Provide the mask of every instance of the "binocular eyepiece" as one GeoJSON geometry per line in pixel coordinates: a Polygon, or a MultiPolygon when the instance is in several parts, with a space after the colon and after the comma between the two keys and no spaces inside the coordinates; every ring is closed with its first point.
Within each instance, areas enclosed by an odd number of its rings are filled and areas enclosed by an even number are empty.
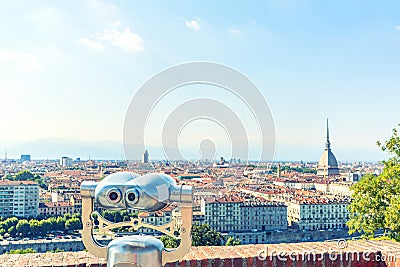
{"type": "Polygon", "coordinates": [[[192,186],[177,185],[174,179],[168,175],[155,173],[148,174],[141,176],[135,173],[129,172],[119,172],[108,176],[100,182],[83,182],[81,186],[81,191],[82,197],[89,197],[94,198],[99,205],[104,208],[114,210],[120,210],[129,208],[151,212],[163,209],[172,202],[177,202],[183,204],[191,205],[193,197],[192,186]]]}

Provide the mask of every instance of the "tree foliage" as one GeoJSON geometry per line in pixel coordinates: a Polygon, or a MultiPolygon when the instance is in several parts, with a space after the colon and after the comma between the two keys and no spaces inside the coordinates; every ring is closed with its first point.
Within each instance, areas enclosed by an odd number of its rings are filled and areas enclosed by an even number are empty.
{"type": "Polygon", "coordinates": [[[34,181],[35,179],[35,175],[34,175],[30,172],[26,170],[22,170],[24,171],[21,171],[15,175],[14,180],[19,181],[34,181]]]}
{"type": "Polygon", "coordinates": [[[37,174],[33,174],[29,171],[28,170],[24,170],[19,172],[14,176],[9,175],[5,177],[5,179],[17,181],[33,181],[37,183],[42,188],[47,190],[47,185],[43,179],[37,174]]]}
{"type": "Polygon", "coordinates": [[[37,251],[31,248],[26,248],[28,249],[21,249],[11,250],[6,254],[24,254],[33,253],[37,253],[37,251]]]}
{"type": "MultiPolygon", "coordinates": [[[[220,232],[211,229],[211,227],[207,224],[198,225],[200,224],[193,224],[191,233],[192,239],[192,246],[222,246],[224,239],[220,232]]],[[[163,243],[165,247],[170,248],[175,248],[179,246],[181,240],[168,236],[162,236],[160,239],[163,243]]]]}
{"type": "Polygon", "coordinates": [[[49,233],[53,231],[73,231],[77,230],[82,229],[81,217],[79,214],[69,215],[69,214],[64,216],[52,217],[45,219],[37,220],[39,219],[29,219],[31,220],[23,219],[17,220],[19,219],[15,217],[10,217],[0,221],[0,235],[8,234],[12,237],[27,237],[44,236],[49,233]]]}
{"type": "MultiPolygon", "coordinates": [[[[316,174],[317,171],[315,169],[304,167],[298,167],[284,166],[280,166],[280,171],[293,171],[303,173],[309,173],[316,174]]],[[[272,172],[277,172],[278,168],[277,166],[272,166],[271,169],[272,172]]]]}
{"type": "Polygon", "coordinates": [[[180,242],[180,240],[169,236],[162,236],[161,238],[160,236],[160,241],[162,241],[164,245],[164,247],[169,248],[175,248],[179,246],[180,242]]]}
{"type": "Polygon", "coordinates": [[[119,222],[126,221],[130,220],[131,217],[136,218],[138,217],[138,213],[129,213],[127,210],[117,211],[104,210],[103,212],[102,210],[101,216],[107,220],[113,222],[119,222]]]}
{"type": "Polygon", "coordinates": [[[81,222],[80,219],[76,218],[70,218],[72,219],[68,219],[65,224],[65,228],[71,231],[79,230],[83,227],[81,222]]]}
{"type": "Polygon", "coordinates": [[[400,241],[400,218],[399,214],[400,210],[400,140],[397,129],[393,129],[392,135],[385,143],[377,142],[380,148],[392,157],[387,160],[383,161],[384,167],[382,173],[378,175],[369,174],[364,176],[361,180],[352,187],[353,192],[352,197],[353,201],[349,206],[350,219],[347,223],[350,233],[360,232],[365,238],[372,238],[378,230],[383,230],[385,236],[400,241]]]}
{"type": "Polygon", "coordinates": [[[230,238],[229,236],[225,244],[227,246],[236,246],[241,244],[241,240],[237,238],[235,238],[231,236],[230,238]]]}
{"type": "Polygon", "coordinates": [[[21,220],[17,222],[16,228],[17,232],[22,233],[29,233],[30,231],[30,225],[28,221],[29,220],[21,220]]]}
{"type": "Polygon", "coordinates": [[[221,234],[220,232],[211,229],[211,227],[207,224],[198,225],[200,224],[194,224],[192,227],[192,242],[193,246],[220,246],[222,243],[224,239],[221,234]]]}

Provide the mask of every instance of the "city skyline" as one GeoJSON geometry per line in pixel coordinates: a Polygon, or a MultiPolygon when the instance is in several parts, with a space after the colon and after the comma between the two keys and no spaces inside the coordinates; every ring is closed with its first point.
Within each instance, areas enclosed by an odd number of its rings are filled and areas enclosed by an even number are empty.
{"type": "MultiPolygon", "coordinates": [[[[0,13],[4,22],[0,27],[4,37],[0,42],[0,71],[4,74],[0,84],[2,127],[0,134],[0,159],[7,147],[9,158],[19,158],[20,154],[32,154],[33,160],[39,151],[27,151],[30,145],[47,143],[51,140],[66,141],[58,150],[66,149],[72,143],[89,145],[93,142],[113,147],[113,157],[120,160],[123,153],[117,148],[121,142],[125,114],[129,104],[137,89],[151,76],[172,65],[192,61],[210,61],[228,65],[242,72],[257,84],[270,106],[274,119],[276,135],[276,160],[301,160],[318,161],[324,146],[324,123],[327,116],[330,121],[332,148],[339,161],[378,161],[386,157],[374,143],[378,140],[385,140],[390,136],[390,132],[399,122],[400,112],[396,102],[399,97],[400,19],[396,12],[400,4],[394,1],[382,5],[378,3],[338,2],[333,3],[272,1],[240,4],[228,6],[222,3],[190,4],[177,2],[148,4],[138,2],[122,3],[111,1],[87,1],[79,3],[43,2],[13,2],[0,3],[0,13]]],[[[163,106],[154,111],[165,114],[188,98],[206,96],[224,100],[246,119],[246,113],[233,97],[228,97],[214,88],[188,87],[165,99],[163,106]]],[[[157,147],[159,132],[156,127],[148,135],[148,147],[157,147]]],[[[93,153],[89,149],[68,156],[86,158],[93,153]]],[[[189,138],[183,138],[182,148],[193,151],[189,138]]],[[[199,124],[185,134],[190,137],[203,125],[199,124]]],[[[156,114],[152,125],[159,125],[164,119],[156,114]]],[[[225,144],[224,136],[221,132],[215,138],[225,144]]],[[[68,155],[68,151],[59,151],[59,156],[68,155]]],[[[150,155],[158,154],[149,150],[150,155]]]]}

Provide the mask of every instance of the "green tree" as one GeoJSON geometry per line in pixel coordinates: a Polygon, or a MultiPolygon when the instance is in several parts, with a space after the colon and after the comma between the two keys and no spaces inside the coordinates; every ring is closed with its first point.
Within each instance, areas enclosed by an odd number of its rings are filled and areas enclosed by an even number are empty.
{"type": "Polygon", "coordinates": [[[31,234],[33,236],[38,236],[41,232],[40,222],[38,220],[34,219],[33,219],[29,221],[31,234]]]}
{"type": "Polygon", "coordinates": [[[123,220],[123,216],[120,211],[114,211],[114,217],[113,221],[116,222],[122,222],[123,220]]]}
{"type": "Polygon", "coordinates": [[[225,244],[227,246],[234,246],[241,245],[241,240],[237,238],[235,238],[231,236],[229,237],[228,238],[225,244]]]}
{"type": "Polygon", "coordinates": [[[26,248],[28,249],[19,249],[15,250],[11,250],[6,254],[22,254],[33,253],[37,253],[37,251],[31,248],[26,248]]]}
{"type": "Polygon", "coordinates": [[[81,219],[81,214],[79,213],[74,213],[73,215],[72,213],[72,218],[76,218],[81,219]]]}
{"type": "Polygon", "coordinates": [[[180,242],[180,240],[169,236],[162,236],[161,238],[160,236],[160,241],[162,241],[164,245],[164,247],[169,248],[174,248],[178,247],[178,246],[180,242]]]}
{"type": "Polygon", "coordinates": [[[365,175],[359,182],[352,186],[353,193],[352,196],[352,202],[349,206],[350,219],[347,223],[350,233],[360,232],[365,238],[373,238],[377,230],[384,230],[384,235],[400,241],[400,220],[398,216],[400,208],[400,139],[397,129],[393,129],[393,134],[385,143],[377,142],[378,146],[384,151],[388,153],[391,157],[387,160],[383,161],[384,167],[382,173],[378,176],[371,174],[365,175]]]}
{"type": "Polygon", "coordinates": [[[8,174],[4,176],[4,179],[7,180],[13,180],[14,178],[9,174],[8,174]]]}
{"type": "Polygon", "coordinates": [[[51,231],[53,226],[51,221],[47,219],[45,220],[41,220],[39,223],[40,231],[41,235],[45,235],[51,231]]]}
{"type": "Polygon", "coordinates": [[[219,246],[223,243],[222,242],[224,239],[220,233],[216,231],[211,229],[211,227],[207,224],[198,225],[200,224],[194,224],[192,227],[192,242],[193,246],[219,246]]]}
{"type": "Polygon", "coordinates": [[[65,224],[65,228],[69,230],[69,231],[73,231],[82,229],[83,226],[82,225],[81,221],[77,218],[70,218],[72,219],[68,219],[65,224]]]}
{"type": "Polygon", "coordinates": [[[17,232],[16,227],[16,226],[18,223],[18,219],[15,217],[11,217],[6,219],[5,220],[0,222],[0,230],[1,228],[0,232],[5,233],[7,233],[11,235],[11,236],[15,236],[17,232]]]}
{"type": "Polygon", "coordinates": [[[30,225],[28,221],[24,219],[25,220],[22,220],[18,221],[17,226],[16,224],[16,229],[18,233],[23,234],[21,235],[26,236],[30,231],[30,225]]]}
{"type": "Polygon", "coordinates": [[[40,187],[45,190],[49,189],[48,188],[48,186],[44,180],[37,175],[35,175],[35,179],[34,180],[37,184],[38,182],[39,187],[40,187]]]}
{"type": "Polygon", "coordinates": [[[113,212],[108,210],[104,210],[103,212],[102,210],[101,216],[105,219],[112,222],[116,222],[114,221],[114,217],[115,217],[113,212]]]}
{"type": "MultiPolygon", "coordinates": [[[[192,246],[221,246],[224,240],[223,236],[218,231],[212,230],[208,224],[204,224],[200,225],[198,224],[194,224],[191,231],[192,241],[192,246]]],[[[160,239],[163,243],[166,248],[174,248],[178,247],[180,243],[180,239],[178,239],[168,236],[162,236],[160,239]]],[[[231,245],[236,245],[240,240],[235,238],[235,243],[231,245]]],[[[175,232],[175,235],[178,236],[179,232],[175,232]]]]}
{"type": "Polygon", "coordinates": [[[35,176],[30,172],[26,170],[24,170],[19,172],[15,175],[14,180],[19,181],[25,181],[29,180],[33,181],[35,180],[35,176]]]}
{"type": "Polygon", "coordinates": [[[11,226],[10,229],[9,227],[7,231],[9,235],[10,233],[10,236],[16,236],[17,232],[16,227],[15,226],[11,226]]]}
{"type": "Polygon", "coordinates": [[[18,219],[15,217],[11,217],[9,218],[8,218],[0,223],[2,226],[2,228],[7,229],[13,226],[16,226],[18,223],[18,219]]]}
{"type": "Polygon", "coordinates": [[[65,230],[65,226],[66,220],[64,217],[57,217],[55,225],[55,227],[53,227],[53,230],[63,231],[65,230]]]}
{"type": "Polygon", "coordinates": [[[385,224],[389,229],[388,237],[392,238],[398,241],[400,241],[399,235],[400,231],[400,218],[399,214],[400,208],[400,196],[394,196],[391,200],[389,207],[387,210],[385,220],[385,224]]]}

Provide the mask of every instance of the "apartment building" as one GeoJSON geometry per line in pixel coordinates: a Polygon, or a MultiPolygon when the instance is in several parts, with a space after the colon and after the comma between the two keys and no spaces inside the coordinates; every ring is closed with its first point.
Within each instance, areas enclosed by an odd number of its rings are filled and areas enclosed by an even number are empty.
{"type": "Polygon", "coordinates": [[[0,216],[3,217],[17,216],[18,217],[34,217],[38,215],[39,192],[39,188],[38,184],[32,181],[18,181],[0,180],[0,216]]]}
{"type": "Polygon", "coordinates": [[[205,213],[205,223],[209,225],[213,229],[220,232],[236,232],[241,230],[240,219],[240,206],[243,204],[244,200],[242,197],[235,195],[224,195],[223,197],[207,202],[208,201],[203,202],[205,213]]]}
{"type": "Polygon", "coordinates": [[[334,228],[345,228],[349,217],[347,207],[350,202],[347,198],[336,198],[334,199],[309,199],[293,200],[287,203],[288,207],[288,220],[290,227],[305,230],[333,229],[334,228]]]}
{"type": "Polygon", "coordinates": [[[351,186],[354,184],[351,182],[341,182],[339,183],[333,183],[329,185],[329,193],[333,195],[342,196],[351,196],[352,194],[351,186]]]}
{"type": "Polygon", "coordinates": [[[39,204],[39,213],[40,215],[49,216],[62,216],[66,214],[73,214],[74,212],[74,207],[73,203],[69,202],[45,202],[39,204]]]}
{"type": "MultiPolygon", "coordinates": [[[[172,221],[172,211],[173,207],[167,207],[162,211],[152,212],[154,213],[143,212],[139,214],[139,218],[141,218],[143,223],[145,223],[158,226],[167,224],[168,223],[172,221]]],[[[138,232],[144,233],[155,234],[153,233],[161,234],[161,233],[153,229],[144,227],[140,227],[142,228],[139,228],[138,232]]]]}
{"type": "Polygon", "coordinates": [[[74,213],[82,213],[82,198],[80,194],[76,194],[78,195],[74,195],[70,197],[70,201],[72,204],[74,208],[74,213]]]}
{"type": "Polygon", "coordinates": [[[234,232],[264,231],[283,230],[287,230],[287,208],[283,203],[277,202],[266,201],[244,195],[229,195],[229,194],[212,201],[204,201],[202,204],[204,205],[205,215],[204,223],[209,224],[212,229],[225,233],[234,232]]]}
{"type": "Polygon", "coordinates": [[[264,231],[283,230],[287,230],[288,225],[287,222],[287,207],[283,203],[277,202],[252,202],[244,203],[239,207],[240,211],[240,221],[241,231],[264,231]]]}

